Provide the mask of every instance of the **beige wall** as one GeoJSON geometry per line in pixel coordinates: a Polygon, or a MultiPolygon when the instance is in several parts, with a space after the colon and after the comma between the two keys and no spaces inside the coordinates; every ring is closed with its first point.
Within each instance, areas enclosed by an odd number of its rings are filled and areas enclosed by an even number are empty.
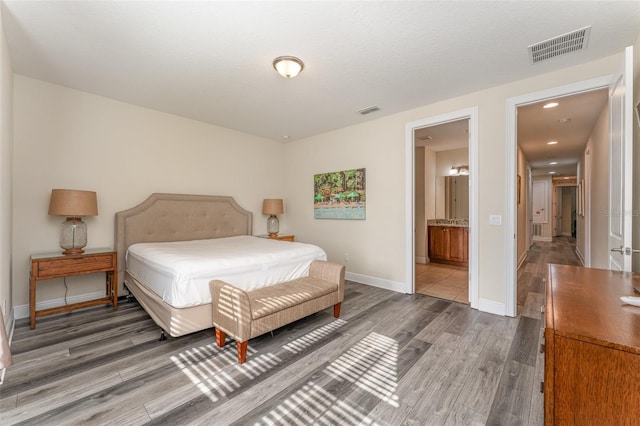
{"type": "Polygon", "coordinates": [[[0,249],[0,308],[4,316],[4,322],[9,328],[13,317],[12,289],[11,280],[12,274],[11,270],[12,248],[11,244],[12,228],[12,190],[13,150],[13,74],[11,61],[2,25],[2,7],[0,7],[0,127],[0,249]]]}
{"type": "Polygon", "coordinates": [[[590,245],[591,261],[590,267],[608,269],[608,218],[606,214],[609,208],[609,108],[607,103],[600,114],[588,139],[587,147],[591,160],[591,173],[589,199],[585,204],[590,206],[590,227],[591,241],[590,245]]]}
{"type": "Polygon", "coordinates": [[[428,262],[427,233],[427,220],[436,218],[436,208],[437,204],[436,195],[436,153],[430,149],[425,147],[416,147],[415,152],[415,164],[414,168],[415,180],[415,235],[414,239],[416,263],[423,263],[428,262]]]}
{"type": "MultiPolygon", "coordinates": [[[[281,231],[295,233],[298,240],[312,242],[326,249],[330,260],[342,262],[348,252],[347,271],[362,280],[388,287],[405,282],[405,127],[407,123],[475,106],[479,109],[478,197],[479,201],[479,245],[493,250],[479,250],[479,299],[504,304],[506,259],[504,226],[488,226],[489,214],[506,215],[505,150],[506,102],[508,98],[609,74],[616,68],[622,55],[615,55],[590,63],[476,92],[287,144],[275,142],[22,77],[15,76],[14,180],[13,297],[16,305],[27,304],[28,256],[33,252],[56,250],[60,218],[48,217],[46,211],[51,187],[66,187],[92,189],[98,192],[100,216],[88,219],[89,246],[113,245],[113,214],[139,202],[152,192],[183,192],[234,195],[241,205],[255,213],[255,232],[265,232],[265,220],[259,213],[262,198],[284,196],[287,211],[281,218],[281,231]],[[313,218],[313,174],[362,167],[367,169],[367,215],[364,221],[317,220],[313,218]]],[[[39,294],[39,300],[61,297],[64,289],[60,283],[53,283],[39,294]]],[[[88,286],[72,280],[70,295],[101,289],[99,279],[88,286]]]]}
{"type": "Polygon", "coordinates": [[[618,54],[600,60],[469,94],[305,139],[287,146],[286,179],[291,208],[294,212],[291,225],[303,239],[316,242],[327,250],[330,259],[342,261],[345,252],[351,254],[346,272],[373,277],[390,285],[401,283],[408,279],[405,275],[406,256],[405,251],[405,127],[407,123],[475,106],[479,109],[479,193],[479,247],[491,247],[491,250],[480,250],[478,262],[479,268],[479,298],[504,305],[507,263],[505,245],[506,238],[504,226],[489,226],[489,214],[507,215],[505,191],[506,102],[508,98],[606,75],[614,71],[622,56],[618,54]],[[313,174],[357,167],[367,167],[367,221],[336,221],[314,220],[309,196],[312,192],[313,174]]]}
{"type": "MultiPolygon", "coordinates": [[[[15,74],[14,79],[14,193],[13,284],[15,305],[27,305],[29,256],[33,253],[58,250],[59,225],[65,218],[47,216],[51,188],[77,188],[97,191],[99,216],[87,218],[89,247],[113,246],[114,214],[137,204],[154,192],[230,195],[242,206],[254,213],[254,233],[266,233],[266,218],[261,213],[262,198],[285,198],[285,213],[280,217],[282,232],[299,230],[289,225],[289,218],[298,214],[287,198],[284,171],[285,147],[283,143],[265,139],[47,83],[15,74]]],[[[81,277],[70,278],[69,296],[100,291],[102,277],[81,277]]],[[[64,297],[64,290],[61,281],[52,281],[38,287],[38,301],[64,297]]]]}

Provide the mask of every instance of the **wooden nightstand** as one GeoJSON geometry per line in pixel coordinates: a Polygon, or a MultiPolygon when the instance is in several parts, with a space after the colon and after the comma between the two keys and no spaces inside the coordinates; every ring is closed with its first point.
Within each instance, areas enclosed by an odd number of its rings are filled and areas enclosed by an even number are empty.
{"type": "Polygon", "coordinates": [[[117,253],[110,249],[92,249],[76,255],[64,255],[60,252],[31,255],[30,292],[30,328],[35,329],[36,318],[45,316],[103,304],[113,304],[113,309],[117,311],[117,294],[118,290],[117,275],[117,253]],[[45,280],[93,273],[106,272],[106,297],[36,311],[36,281],[45,280]]]}
{"type": "Polygon", "coordinates": [[[271,239],[275,239],[281,241],[295,242],[295,236],[293,235],[278,235],[275,237],[268,237],[271,239]]]}

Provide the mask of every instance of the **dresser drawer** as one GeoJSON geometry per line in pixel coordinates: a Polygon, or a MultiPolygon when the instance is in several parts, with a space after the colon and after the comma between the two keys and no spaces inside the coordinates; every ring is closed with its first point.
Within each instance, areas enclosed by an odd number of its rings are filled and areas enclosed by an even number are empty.
{"type": "Polygon", "coordinates": [[[37,262],[36,274],[39,279],[59,277],[86,273],[91,271],[96,272],[103,270],[109,270],[113,269],[114,258],[113,254],[102,254],[98,255],[87,255],[80,257],[60,258],[48,260],[44,259],[37,262]]]}

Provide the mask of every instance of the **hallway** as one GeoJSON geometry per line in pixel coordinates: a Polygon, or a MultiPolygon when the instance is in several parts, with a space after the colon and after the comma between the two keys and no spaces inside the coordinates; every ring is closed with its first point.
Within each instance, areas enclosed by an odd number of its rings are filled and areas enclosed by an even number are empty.
{"type": "Polygon", "coordinates": [[[559,237],[554,237],[552,242],[535,241],[531,248],[524,262],[517,271],[517,296],[518,314],[522,314],[522,309],[532,309],[534,304],[540,307],[544,302],[545,287],[544,286],[544,279],[546,276],[548,263],[564,264],[581,266],[581,263],[575,251],[576,245],[576,241],[574,237],[561,236],[559,237]]]}

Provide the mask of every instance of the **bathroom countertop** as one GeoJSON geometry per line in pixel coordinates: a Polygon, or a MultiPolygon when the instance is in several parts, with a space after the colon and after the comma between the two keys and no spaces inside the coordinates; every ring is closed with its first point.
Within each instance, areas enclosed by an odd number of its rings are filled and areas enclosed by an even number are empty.
{"type": "Polygon", "coordinates": [[[468,220],[460,219],[432,219],[427,221],[427,226],[436,226],[457,227],[468,227],[468,220]]]}

